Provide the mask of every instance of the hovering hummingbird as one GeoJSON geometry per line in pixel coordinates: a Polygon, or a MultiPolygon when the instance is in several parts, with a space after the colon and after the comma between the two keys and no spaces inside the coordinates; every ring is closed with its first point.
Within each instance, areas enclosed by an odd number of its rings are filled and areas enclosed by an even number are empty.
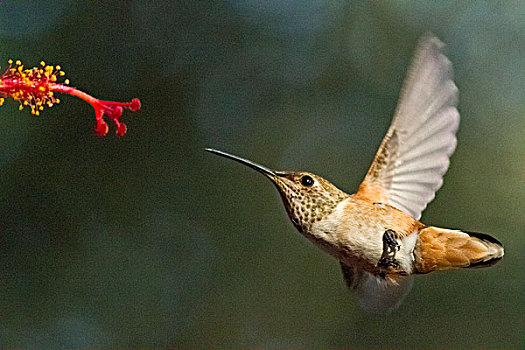
{"type": "Polygon", "coordinates": [[[214,149],[205,149],[210,152],[242,163],[265,175],[278,189],[289,217],[297,229],[307,238],[339,261],[347,286],[357,293],[359,304],[368,312],[387,312],[397,307],[411,288],[413,275],[451,269],[489,266],[500,260],[504,254],[503,246],[498,240],[486,234],[428,226],[419,221],[422,212],[443,183],[443,176],[449,167],[449,158],[455,149],[457,141],[455,136],[459,123],[459,114],[456,107],[458,91],[452,79],[451,63],[442,53],[444,44],[431,35],[426,35],[420,41],[391,125],[357,193],[349,195],[321,177],[308,172],[276,171],[242,158],[214,149]]]}

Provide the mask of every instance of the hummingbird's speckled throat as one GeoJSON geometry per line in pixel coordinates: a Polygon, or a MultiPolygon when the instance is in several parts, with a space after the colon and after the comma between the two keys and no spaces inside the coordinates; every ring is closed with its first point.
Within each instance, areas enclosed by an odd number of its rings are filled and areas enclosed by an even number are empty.
{"type": "Polygon", "coordinates": [[[340,201],[349,196],[324,179],[316,175],[306,172],[278,171],[273,170],[261,165],[237,156],[218,150],[206,148],[206,151],[231,159],[248,166],[257,171],[263,174],[272,181],[279,191],[287,212],[291,220],[298,230],[304,233],[308,232],[313,223],[320,221],[332,212],[340,201]]]}
{"type": "Polygon", "coordinates": [[[316,175],[306,172],[282,172],[282,175],[272,180],[278,189],[290,219],[299,230],[304,233],[308,233],[312,225],[316,222],[320,221],[333,212],[339,202],[349,196],[324,179],[316,175]]]}

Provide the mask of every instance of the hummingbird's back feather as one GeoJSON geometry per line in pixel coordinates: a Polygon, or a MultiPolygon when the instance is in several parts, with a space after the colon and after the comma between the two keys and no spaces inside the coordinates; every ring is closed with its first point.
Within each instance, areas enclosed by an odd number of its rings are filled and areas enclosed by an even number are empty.
{"type": "Polygon", "coordinates": [[[449,158],[455,149],[457,141],[455,136],[459,123],[459,114],[456,108],[458,91],[452,80],[451,62],[442,54],[443,45],[438,39],[430,35],[426,35],[421,39],[402,91],[401,97],[392,123],[358,192],[359,197],[375,202],[387,203],[418,219],[426,206],[434,197],[443,182],[443,176],[449,167],[449,158]]]}
{"type": "Polygon", "coordinates": [[[503,245],[493,237],[485,234],[457,230],[453,230],[434,227],[427,227],[419,232],[419,240],[414,251],[416,273],[426,273],[434,271],[462,268],[490,266],[498,261],[503,257],[504,253],[503,245]]]}

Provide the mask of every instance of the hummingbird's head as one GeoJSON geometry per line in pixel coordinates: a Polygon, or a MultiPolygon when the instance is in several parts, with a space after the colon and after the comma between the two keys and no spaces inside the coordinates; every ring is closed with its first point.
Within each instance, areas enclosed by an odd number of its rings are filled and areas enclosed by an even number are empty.
{"type": "Polygon", "coordinates": [[[250,167],[256,170],[264,175],[272,181],[279,191],[285,207],[291,220],[298,229],[302,232],[309,229],[313,223],[321,220],[333,211],[339,202],[348,196],[328,181],[319,176],[306,172],[276,171],[242,158],[220,151],[213,149],[206,149],[206,151],[234,160],[250,167]]]}

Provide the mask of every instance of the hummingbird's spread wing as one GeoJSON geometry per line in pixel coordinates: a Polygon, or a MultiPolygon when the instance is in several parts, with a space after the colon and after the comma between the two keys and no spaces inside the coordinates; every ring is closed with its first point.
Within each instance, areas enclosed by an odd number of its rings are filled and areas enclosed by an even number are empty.
{"type": "Polygon", "coordinates": [[[459,114],[456,108],[458,91],[452,80],[451,62],[442,54],[443,44],[436,38],[428,34],[420,40],[411,68],[406,78],[399,103],[391,125],[358,192],[359,196],[375,202],[387,203],[409,214],[415,219],[419,219],[423,210],[434,197],[443,182],[443,176],[449,167],[449,158],[455,149],[457,141],[455,136],[459,123],[459,114]]]}
{"type": "Polygon", "coordinates": [[[387,313],[398,307],[411,289],[413,282],[412,276],[407,276],[399,279],[397,285],[389,283],[383,278],[375,276],[370,273],[365,271],[361,268],[340,263],[345,281],[348,287],[352,290],[356,292],[360,306],[365,310],[372,313],[387,313]]]}

